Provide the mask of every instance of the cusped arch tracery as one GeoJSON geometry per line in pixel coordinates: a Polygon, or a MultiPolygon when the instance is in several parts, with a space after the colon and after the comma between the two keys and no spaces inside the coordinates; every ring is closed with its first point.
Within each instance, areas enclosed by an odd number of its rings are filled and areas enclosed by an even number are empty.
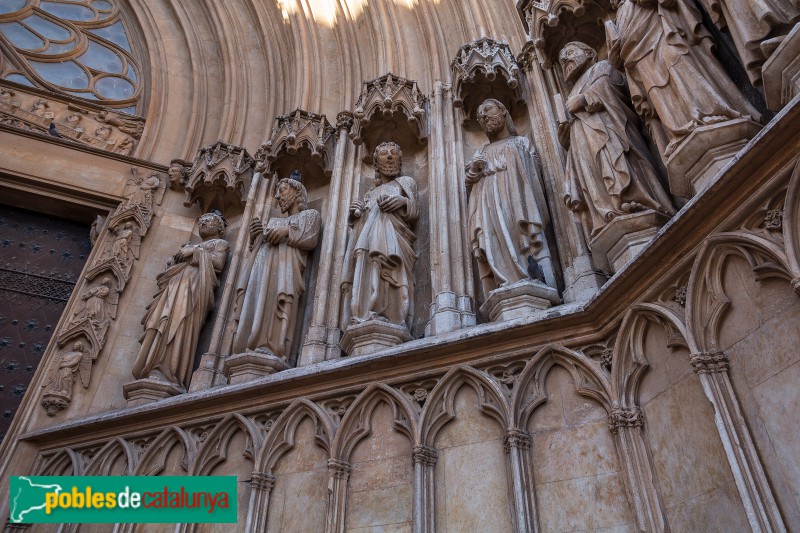
{"type": "Polygon", "coordinates": [[[559,345],[550,345],[540,349],[527,364],[516,380],[510,403],[510,419],[515,428],[524,429],[536,409],[547,400],[545,381],[551,369],[555,366],[561,366],[571,374],[578,393],[599,403],[607,412],[611,411],[611,397],[610,382],[598,363],[581,353],[559,345]]]}
{"type": "Polygon", "coordinates": [[[336,426],[334,422],[325,410],[314,402],[304,398],[297,400],[288,406],[273,423],[256,458],[254,470],[261,472],[272,472],[281,458],[294,448],[297,429],[300,424],[307,418],[311,420],[315,427],[315,442],[329,454],[332,441],[336,432],[336,426]]]}
{"type": "Polygon", "coordinates": [[[393,429],[397,431],[408,438],[410,442],[415,443],[414,437],[417,430],[419,418],[417,411],[405,394],[383,383],[373,383],[363,391],[348,409],[339,427],[331,449],[331,458],[347,462],[358,443],[372,434],[372,415],[381,404],[387,404],[392,411],[393,429]]]}
{"type": "Polygon", "coordinates": [[[61,448],[52,455],[46,458],[37,469],[37,475],[44,476],[61,476],[70,475],[77,476],[84,475],[85,460],[83,456],[71,448],[61,448]]]}
{"type": "Polygon", "coordinates": [[[756,282],[771,279],[780,279],[792,284],[793,277],[785,251],[775,242],[758,235],[741,232],[716,234],[706,240],[697,254],[688,284],[686,314],[688,327],[687,331],[688,337],[696,351],[719,351],[720,329],[724,318],[730,309],[730,300],[725,291],[724,280],[725,265],[729,257],[736,256],[745,259],[753,271],[756,282]]]}
{"type": "Polygon", "coordinates": [[[464,386],[471,387],[478,397],[479,410],[499,424],[504,432],[509,426],[510,417],[509,401],[501,386],[492,376],[485,372],[471,367],[462,365],[451,369],[437,384],[427,397],[424,407],[420,416],[419,429],[416,438],[416,444],[424,446],[433,447],[437,435],[446,424],[455,419],[456,415],[455,399],[459,390],[464,386]]]}
{"type": "Polygon", "coordinates": [[[85,468],[84,475],[91,476],[106,476],[110,475],[114,464],[122,457],[124,457],[125,463],[125,469],[122,475],[131,475],[135,469],[138,459],[138,453],[132,444],[124,439],[120,438],[115,438],[109,442],[98,451],[85,468]]]}
{"type": "Polygon", "coordinates": [[[153,476],[158,475],[164,470],[169,453],[176,446],[180,446],[183,454],[182,465],[187,472],[194,459],[196,448],[194,442],[189,433],[179,427],[168,427],[154,440],[148,444],[133,475],[146,476],[153,476]]]}
{"type": "Polygon", "coordinates": [[[189,469],[189,475],[209,475],[213,469],[227,459],[229,445],[234,436],[239,432],[243,432],[247,440],[245,455],[254,461],[257,453],[261,448],[263,439],[260,431],[253,421],[238,413],[232,413],[225,417],[205,438],[198,448],[197,453],[189,469]]]}
{"type": "Polygon", "coordinates": [[[632,306],[626,313],[619,330],[614,348],[614,362],[611,375],[611,396],[613,407],[626,408],[638,407],[639,388],[649,367],[645,347],[647,328],[652,324],[656,324],[669,332],[673,332],[673,336],[667,335],[675,345],[687,346],[693,353],[696,349],[687,332],[687,328],[682,318],[675,310],[659,304],[649,303],[639,303],[632,306]]]}

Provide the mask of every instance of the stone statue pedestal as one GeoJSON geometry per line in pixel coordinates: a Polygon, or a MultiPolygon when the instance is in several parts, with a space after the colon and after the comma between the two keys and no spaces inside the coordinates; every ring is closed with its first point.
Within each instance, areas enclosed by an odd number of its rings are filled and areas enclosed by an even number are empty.
{"type": "Polygon", "coordinates": [[[686,198],[690,198],[706,186],[713,178],[730,160],[737,153],[762,129],[761,125],[747,118],[741,118],[714,124],[698,127],[679,145],[666,162],[669,178],[670,191],[674,195],[686,198]]]}
{"type": "Polygon", "coordinates": [[[612,273],[617,272],[636,255],[655,236],[658,231],[668,220],[667,216],[652,210],[647,210],[613,218],[591,241],[590,245],[596,265],[612,273]]]}
{"type": "Polygon", "coordinates": [[[529,316],[534,312],[548,308],[561,302],[557,290],[540,282],[531,280],[522,280],[513,284],[493,290],[480,308],[481,313],[491,321],[496,322],[506,321],[529,316]]]}
{"type": "Polygon", "coordinates": [[[369,354],[412,340],[411,336],[406,327],[381,320],[369,320],[362,322],[351,324],[344,332],[340,345],[349,356],[360,356],[369,354]]]}
{"type": "Polygon", "coordinates": [[[144,378],[128,383],[123,386],[123,394],[127,402],[128,407],[135,407],[159,401],[167,398],[185,393],[187,391],[182,387],[166,381],[150,378],[144,378]]]}
{"type": "Polygon", "coordinates": [[[244,353],[231,355],[224,360],[224,372],[232,385],[244,383],[290,368],[289,364],[282,358],[268,351],[249,351],[244,353]]]}
{"type": "Polygon", "coordinates": [[[800,25],[795,25],[762,67],[763,86],[767,105],[770,109],[777,112],[792,100],[800,91],[800,25]]]}

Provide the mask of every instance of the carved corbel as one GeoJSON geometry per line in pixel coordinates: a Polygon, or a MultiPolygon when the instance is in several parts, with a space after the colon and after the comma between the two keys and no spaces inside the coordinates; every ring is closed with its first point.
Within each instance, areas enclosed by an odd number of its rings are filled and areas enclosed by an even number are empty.
{"type": "Polygon", "coordinates": [[[412,146],[426,146],[428,136],[425,110],[427,99],[420,91],[415,81],[404,79],[390,73],[364,84],[354,112],[354,127],[349,136],[356,145],[365,144],[365,162],[370,163],[372,159],[372,151],[381,142],[395,142],[405,149],[412,150],[412,146]]]}
{"type": "Polygon", "coordinates": [[[520,68],[507,44],[484,37],[466,44],[461,47],[451,65],[455,89],[454,107],[463,108],[465,123],[473,115],[477,106],[487,98],[494,98],[499,100],[512,112],[517,106],[526,105],[519,86],[520,68]]]}
{"type": "Polygon", "coordinates": [[[256,161],[244,148],[218,141],[213,144],[199,149],[192,165],[186,174],[185,184],[186,198],[183,206],[190,207],[195,203],[199,204],[202,212],[218,210],[228,218],[240,213],[245,203],[246,194],[245,190],[252,177],[256,161]]]}
{"type": "Polygon", "coordinates": [[[282,177],[290,175],[292,171],[299,170],[307,188],[317,181],[326,181],[330,179],[332,168],[330,155],[333,149],[335,131],[325,116],[298,109],[290,113],[277,117],[269,140],[263,146],[267,168],[282,177]]]}

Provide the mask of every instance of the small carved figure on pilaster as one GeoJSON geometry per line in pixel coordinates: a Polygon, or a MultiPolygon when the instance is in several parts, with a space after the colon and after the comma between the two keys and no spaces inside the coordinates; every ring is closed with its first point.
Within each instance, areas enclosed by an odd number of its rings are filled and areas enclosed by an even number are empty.
{"type": "Polygon", "coordinates": [[[207,315],[214,305],[214,291],[218,283],[218,275],[225,266],[229,245],[222,237],[226,224],[220,213],[208,213],[199,218],[199,233],[203,241],[197,244],[185,243],[173,257],[174,263],[158,276],[157,283],[159,288],[142,321],[145,331],[140,341],[142,345],[133,368],[133,375],[138,379],[150,378],[169,382],[180,387],[188,387],[193,362],[200,332],[207,315]]]}
{"type": "Polygon", "coordinates": [[[108,258],[115,259],[123,270],[124,272],[128,272],[134,260],[139,257],[139,253],[141,241],[141,236],[138,228],[131,222],[129,221],[124,223],[121,227],[110,227],[108,231],[115,236],[110,248],[106,253],[108,258]]]}
{"type": "Polygon", "coordinates": [[[75,341],[69,350],[62,351],[57,358],[57,362],[51,372],[50,378],[43,385],[45,391],[42,401],[42,405],[46,410],[49,416],[53,416],[57,412],[64,409],[70,403],[72,395],[74,382],[74,374],[79,372],[80,380],[85,389],[89,387],[92,364],[92,352],[80,341],[75,341]]]}
{"type": "Polygon", "coordinates": [[[104,277],[100,283],[90,287],[82,295],[76,311],[70,324],[78,324],[84,321],[88,321],[100,342],[104,343],[105,335],[111,320],[115,318],[119,297],[118,292],[111,277],[104,277]]]}
{"type": "Polygon", "coordinates": [[[518,135],[508,112],[501,102],[489,98],[479,106],[477,113],[478,121],[490,142],[466,164],[466,186],[469,193],[468,222],[471,247],[477,261],[484,297],[488,297],[493,290],[531,279],[528,273],[528,257],[533,256],[536,263],[542,267],[547,286],[556,286],[548,247],[543,231],[548,221],[544,195],[533,149],[528,139],[518,135]]]}
{"type": "Polygon", "coordinates": [[[319,211],[307,207],[307,193],[303,184],[298,180],[300,174],[293,174],[291,178],[284,178],[278,183],[275,198],[285,217],[274,217],[265,223],[258,218],[254,219],[250,226],[251,240],[253,244],[254,254],[246,284],[238,289],[242,293],[241,312],[233,346],[235,354],[250,351],[270,353],[285,360],[291,355],[291,343],[298,317],[300,299],[305,290],[304,273],[309,252],[315,248],[318,242],[321,226],[321,217],[319,211]]]}
{"type": "Polygon", "coordinates": [[[182,190],[185,185],[188,178],[188,171],[191,164],[187,162],[179,159],[173,159],[170,163],[168,170],[169,182],[169,187],[174,190],[182,190]]]}
{"type": "Polygon", "coordinates": [[[629,106],[625,78],[607,61],[596,61],[597,54],[594,49],[581,42],[571,42],[564,46],[559,57],[566,80],[573,85],[565,104],[573,119],[559,125],[562,141],[569,146],[566,167],[567,178],[565,204],[580,217],[588,242],[615,217],[649,209],[668,216],[675,214],[669,198],[663,190],[647,147],[639,132],[636,114],[629,106]]]}

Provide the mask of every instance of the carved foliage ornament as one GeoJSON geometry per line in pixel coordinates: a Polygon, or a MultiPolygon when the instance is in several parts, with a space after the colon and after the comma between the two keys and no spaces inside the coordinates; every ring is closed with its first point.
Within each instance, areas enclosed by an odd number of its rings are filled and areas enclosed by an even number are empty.
{"type": "Polygon", "coordinates": [[[477,106],[488,97],[499,98],[508,108],[524,103],[519,88],[519,67],[507,44],[484,37],[466,44],[460,48],[451,65],[455,87],[454,106],[462,108],[466,117],[471,117],[477,106]]]}
{"type": "MultiPolygon", "coordinates": [[[[185,171],[184,187],[186,192],[185,206],[190,207],[197,202],[203,213],[218,209],[227,217],[235,215],[245,204],[245,189],[252,176],[256,161],[244,148],[218,141],[213,144],[199,149],[191,168],[185,171]]],[[[174,159],[170,166],[171,174],[179,175],[183,174],[178,168],[180,161],[174,159]]],[[[180,177],[176,180],[180,184],[180,177]]]]}
{"type": "Polygon", "coordinates": [[[108,329],[115,319],[119,297],[129,280],[132,267],[139,254],[140,243],[151,224],[154,208],[162,202],[167,181],[157,173],[143,174],[133,168],[125,192],[126,199],[108,219],[105,225],[106,231],[99,230],[95,246],[99,248],[86,271],[79,298],[73,306],[70,319],[63,325],[57,336],[58,355],[52,358],[51,367],[43,385],[45,390],[41,403],[50,417],[69,406],[72,400],[74,376],[77,372],[85,389],[90,385],[92,366],[106,342],[108,329]]]}
{"type": "Polygon", "coordinates": [[[377,79],[364,83],[354,114],[355,121],[350,137],[356,145],[366,143],[366,153],[370,155],[380,141],[393,141],[405,147],[415,144],[421,146],[427,142],[426,112],[425,111],[426,99],[419,89],[416,82],[389,73],[377,79]]]}

